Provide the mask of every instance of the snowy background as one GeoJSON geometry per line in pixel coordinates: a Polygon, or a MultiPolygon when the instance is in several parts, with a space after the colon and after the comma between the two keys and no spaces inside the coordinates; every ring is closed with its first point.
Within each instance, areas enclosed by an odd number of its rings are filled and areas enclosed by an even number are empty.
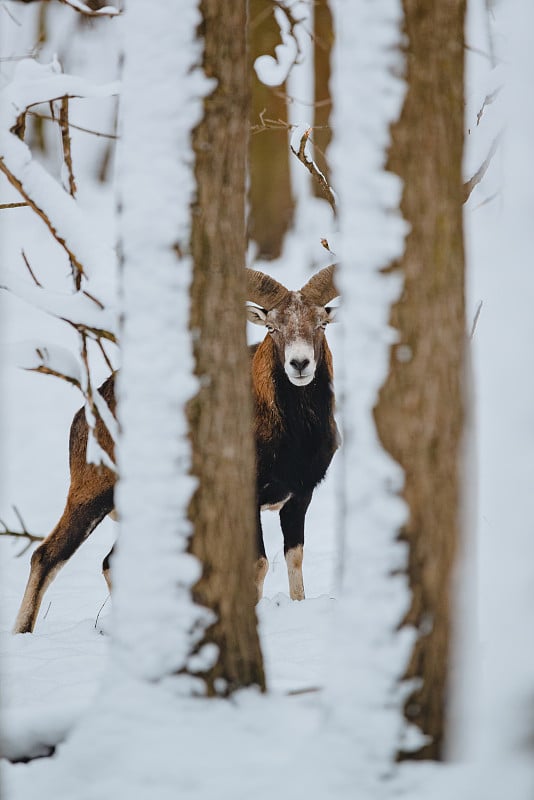
{"type": "MultiPolygon", "coordinates": [[[[4,793],[9,800],[31,800],[39,784],[41,798],[121,797],[127,776],[129,797],[307,797],[485,798],[524,800],[534,797],[534,769],[525,703],[532,702],[533,646],[529,632],[534,601],[532,526],[533,387],[532,364],[534,281],[531,265],[534,164],[530,150],[534,119],[530,98],[534,65],[525,39],[509,20],[522,19],[524,31],[533,31],[534,17],[527,1],[503,3],[489,21],[484,2],[472,0],[469,8],[465,178],[473,176],[503,126],[503,96],[486,105],[477,126],[478,111],[504,82],[502,53],[518,52],[520,69],[511,70],[508,116],[512,121],[504,153],[499,150],[466,206],[468,332],[480,302],[482,306],[470,347],[473,412],[467,460],[468,531],[458,591],[458,663],[461,667],[454,700],[452,755],[472,757],[475,767],[418,765],[389,768],[378,785],[364,755],[369,742],[382,734],[369,713],[345,728],[343,714],[333,713],[329,698],[339,699],[347,687],[331,685],[336,672],[333,628],[339,623],[338,517],[342,464],[338,454],[308,513],[304,569],[307,600],[299,604],[288,599],[287,574],[277,516],[264,513],[265,538],[270,567],[258,613],[269,696],[244,693],[232,703],[177,699],[167,686],[154,690],[127,682],[117,690],[116,677],[106,673],[111,603],[100,567],[115,538],[117,525],[107,518],[58,576],[46,594],[34,634],[14,637],[10,632],[27,578],[31,549],[18,557],[26,543],[0,535],[0,602],[1,732],[3,753],[14,760],[44,755],[65,739],[81,717],[86,720],[51,759],[2,766],[4,793]],[[133,699],[131,717],[120,718],[115,709],[133,699]]],[[[19,370],[9,363],[14,342],[39,340],[76,350],[75,336],[66,325],[11,295],[0,291],[0,333],[3,350],[0,431],[0,517],[9,527],[20,528],[13,506],[17,507],[32,533],[48,534],[62,512],[68,481],[68,430],[81,395],[63,382],[19,370]]],[[[335,251],[337,234],[328,204],[311,197],[307,175],[295,158],[292,166],[298,213],[280,262],[254,264],[295,289],[307,279],[310,265],[327,263],[318,239],[325,236],[335,251]]],[[[112,21],[80,29],[74,11],[56,8],[52,37],[37,59],[46,65],[57,51],[66,70],[100,84],[117,78],[117,40],[112,21]]],[[[29,207],[0,212],[0,271],[21,270],[21,248],[47,288],[65,292],[69,273],[68,259],[29,207]]],[[[98,238],[98,247],[114,248],[116,237],[113,189],[93,178],[106,148],[105,140],[73,130],[73,156],[79,190],[78,200],[87,220],[86,236],[98,238]]],[[[0,5],[0,58],[9,60],[31,51],[35,43],[35,9],[7,2],[0,5]]],[[[110,132],[116,109],[113,98],[72,101],[71,122],[110,132]]],[[[291,70],[289,92],[305,101],[291,105],[292,123],[307,126],[311,85],[306,66],[291,70]]],[[[91,276],[98,293],[113,306],[116,301],[116,274],[103,262],[91,276]]],[[[327,331],[336,364],[341,361],[350,318],[327,331]]],[[[377,690],[366,672],[354,675],[360,698],[377,690]]],[[[18,61],[0,61],[0,92],[7,86],[18,61]]],[[[1,179],[0,203],[19,201],[19,195],[1,179]]],[[[346,76],[337,72],[335,92],[346,93],[346,76]]],[[[361,465],[377,459],[376,451],[362,451],[361,465]]],[[[351,4],[336,2],[337,24],[351,4]]],[[[95,374],[106,375],[104,366],[93,353],[95,374]]],[[[60,157],[45,165],[58,178],[60,157]]],[[[372,531],[366,542],[372,554],[372,531]]]]}

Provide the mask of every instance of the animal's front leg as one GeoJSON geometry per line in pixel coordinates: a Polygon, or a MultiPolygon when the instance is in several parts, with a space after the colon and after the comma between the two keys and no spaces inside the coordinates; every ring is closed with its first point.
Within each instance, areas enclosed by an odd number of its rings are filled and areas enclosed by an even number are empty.
{"type": "Polygon", "coordinates": [[[294,600],[303,600],[305,596],[302,569],[304,538],[304,526],[306,512],[311,500],[312,492],[304,495],[294,495],[283,507],[280,512],[280,519],[284,540],[284,550],[288,573],[290,598],[294,600]]]}

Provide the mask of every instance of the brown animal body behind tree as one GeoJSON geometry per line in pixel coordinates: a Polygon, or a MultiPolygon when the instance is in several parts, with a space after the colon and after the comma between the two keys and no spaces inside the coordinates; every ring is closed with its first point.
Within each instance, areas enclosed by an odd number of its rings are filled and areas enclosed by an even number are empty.
{"type": "MultiPolygon", "coordinates": [[[[256,305],[247,307],[248,319],[267,328],[266,338],[252,349],[252,384],[255,407],[254,427],[256,446],[257,521],[256,530],[257,557],[256,580],[259,598],[268,568],[259,512],[266,508],[280,512],[291,599],[304,600],[302,569],[305,516],[315,487],[324,477],[338,444],[338,436],[334,416],[334,403],[332,358],[324,334],[325,327],[333,318],[333,310],[326,306],[337,294],[333,280],[334,266],[319,271],[299,292],[292,292],[270,277],[257,271],[247,270],[248,296],[256,305]]],[[[113,511],[116,474],[105,466],[87,463],[88,426],[83,407],[74,417],[70,434],[70,484],[65,509],[56,527],[32,555],[30,575],[14,628],[15,634],[33,631],[44,593],[59,570],[105,517],[113,511]]],[[[114,415],[116,408],[114,391],[115,375],[111,375],[98,390],[114,415]]],[[[109,456],[114,457],[114,442],[100,421],[96,431],[97,439],[109,456]]],[[[103,574],[111,590],[110,554],[104,559],[103,574]]]]}

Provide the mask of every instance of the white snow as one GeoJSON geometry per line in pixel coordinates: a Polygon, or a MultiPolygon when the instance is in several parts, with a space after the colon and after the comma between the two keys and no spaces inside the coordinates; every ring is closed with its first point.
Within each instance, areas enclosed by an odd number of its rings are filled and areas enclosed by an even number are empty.
{"type": "Polygon", "coordinates": [[[199,20],[195,2],[180,9],[179,25],[174,10],[163,6],[148,17],[143,3],[132,2],[123,20],[125,48],[124,85],[121,116],[121,143],[118,175],[122,264],[122,365],[118,380],[119,418],[122,434],[118,447],[119,483],[115,494],[122,532],[114,562],[113,657],[117,673],[133,674],[154,680],[181,669],[211,615],[191,602],[190,589],[200,574],[200,564],[186,551],[190,528],[186,507],[194,485],[189,473],[190,457],[184,406],[194,391],[187,302],[191,268],[189,256],[177,257],[177,250],[188,253],[189,210],[194,188],[190,134],[201,113],[201,99],[211,86],[195,68],[200,56],[194,33],[199,20]],[[179,86],[181,102],[176,105],[169,99],[179,86]]]}
{"type": "MultiPolygon", "coordinates": [[[[176,483],[173,520],[158,514],[171,473],[162,471],[161,492],[130,474],[132,496],[123,498],[122,521],[138,531],[117,558],[118,589],[111,602],[99,566],[115,540],[118,526],[106,519],[48,589],[34,635],[9,634],[26,580],[31,550],[17,558],[25,543],[0,536],[0,749],[12,759],[34,757],[58,745],[55,757],[17,764],[2,763],[2,800],[106,800],[127,795],[132,800],[255,798],[405,800],[497,799],[528,800],[534,796],[531,708],[534,649],[529,636],[532,598],[532,410],[534,406],[531,355],[534,282],[531,274],[533,161],[532,50],[527,35],[534,22],[529,0],[504,5],[494,24],[507,31],[497,57],[513,63],[506,78],[512,89],[486,108],[478,126],[474,124],[480,101],[501,82],[504,70],[476,52],[469,52],[466,179],[478,168],[502,123],[504,102],[510,122],[502,158],[498,154],[466,206],[469,326],[479,299],[484,303],[472,345],[478,481],[477,539],[465,548],[471,560],[459,579],[477,581],[476,594],[466,586],[460,596],[479,609],[458,608],[463,627],[458,665],[473,673],[457,685],[459,716],[454,734],[466,746],[455,753],[466,763],[387,765],[393,748],[416,743],[417,731],[403,727],[398,708],[403,698],[395,682],[410,642],[393,632],[407,595],[401,579],[386,582],[387,571],[403,562],[404,552],[392,539],[404,511],[390,494],[403,478],[378,447],[368,413],[386,365],[388,306],[400,287],[377,272],[402,246],[403,221],[383,211],[394,207],[400,188],[394,179],[380,174],[387,138],[384,122],[397,113],[402,87],[383,73],[398,41],[399,3],[335,0],[338,47],[334,79],[336,105],[333,184],[339,195],[341,232],[335,230],[329,205],[309,196],[309,174],[302,175],[295,229],[286,239],[283,259],[273,264],[254,264],[294,288],[331,259],[318,242],[323,235],[343,262],[344,320],[327,331],[334,353],[338,396],[345,396],[344,445],[309,508],[304,564],[307,601],[290,602],[277,514],[264,512],[264,528],[270,568],[257,612],[270,694],[240,693],[230,702],[188,697],[177,680],[143,681],[185,658],[189,612],[183,601],[199,565],[183,556],[179,534],[172,544],[170,530],[185,536],[184,503],[192,485],[183,479],[176,483]],[[139,576],[134,565],[156,538],[162,554],[162,573],[139,576]],[[335,529],[345,502],[351,521],[340,552],[335,529]],[[171,580],[171,562],[178,563],[182,589],[156,589],[171,580]],[[155,613],[170,630],[166,643],[149,626],[155,613]],[[358,211],[349,221],[342,213],[348,202],[358,211]],[[108,633],[116,624],[123,633],[113,644],[108,633]],[[130,609],[124,605],[133,590],[137,593],[130,609]]],[[[35,343],[47,349],[50,364],[75,373],[76,336],[48,306],[74,314],[68,260],[30,209],[0,211],[0,269],[26,270],[19,257],[22,245],[49,294],[44,305],[27,275],[19,279],[30,299],[0,291],[1,382],[0,447],[0,519],[11,527],[20,527],[11,505],[16,505],[32,533],[46,534],[60,516],[68,482],[68,427],[81,397],[64,382],[13,369],[3,359],[8,348],[16,359],[32,358],[35,343]]],[[[140,269],[128,290],[144,308],[143,327],[165,340],[153,364],[131,331],[126,332],[128,369],[142,385],[183,347],[186,309],[178,303],[171,311],[140,274],[187,286],[188,268],[168,281],[169,248],[161,248],[156,260],[137,242],[140,235],[162,239],[187,236],[186,199],[191,195],[190,157],[177,167],[158,155],[166,145],[137,100],[163,53],[171,53],[168,68],[178,72],[192,57],[193,4],[180,4],[181,29],[168,27],[167,37],[155,39],[149,27],[163,11],[155,6],[150,18],[132,1],[147,74],[136,74],[125,112],[138,115],[139,141],[123,143],[153,158],[155,170],[177,170],[171,197],[159,196],[146,175],[147,222],[126,207],[121,231],[131,244],[126,257],[140,269]],[[171,202],[177,210],[172,222],[162,209],[171,202]]],[[[82,240],[91,274],[91,291],[111,306],[115,303],[114,212],[110,189],[89,181],[97,147],[85,145],[87,134],[73,131],[73,148],[83,164],[79,213],[70,218],[69,199],[51,203],[76,245],[82,240]]],[[[11,22],[9,56],[29,49],[35,8],[5,3],[24,29],[11,22]]],[[[146,386],[146,402],[155,415],[176,412],[194,385],[186,379],[164,387],[164,408],[146,386]]],[[[183,119],[171,118],[164,135],[184,142],[199,88],[192,76],[183,119]]],[[[467,24],[472,45],[487,50],[485,3],[467,24]]],[[[292,69],[292,91],[309,101],[310,76],[302,64],[292,69]]],[[[162,448],[166,458],[177,458],[185,473],[189,455],[183,438],[162,448]]],[[[72,9],[50,6],[55,32],[67,29],[72,9]]],[[[72,36],[72,50],[83,34],[86,66],[99,39],[86,31],[72,36]]],[[[128,411],[122,425],[148,424],[142,407],[128,411]]],[[[160,85],[153,89],[162,120],[168,112],[168,98],[160,85]]],[[[107,64],[113,80],[116,54],[111,47],[94,68],[107,64]]],[[[0,188],[2,203],[20,199],[2,178],[0,188]]],[[[292,121],[305,126],[310,109],[301,104],[292,121]]],[[[126,200],[136,183],[123,181],[126,200]]],[[[2,86],[11,66],[1,62],[2,86]]],[[[1,3],[2,27],[10,21],[1,3]]],[[[138,168],[126,157],[120,168],[138,168]]],[[[121,19],[94,24],[119,26],[121,19]]],[[[107,374],[95,360],[96,374],[107,374]]]]}
{"type": "MultiPolygon", "coordinates": [[[[298,46],[295,32],[291,33],[290,22],[287,15],[281,7],[274,7],[274,16],[280,28],[282,43],[275,46],[275,57],[268,55],[259,56],[255,61],[254,68],[260,81],[269,86],[279,86],[287,79],[288,75],[298,56],[298,46]]],[[[301,6],[306,7],[301,2],[293,5],[301,6]]],[[[294,13],[294,7],[291,12],[294,13]]]]}
{"type": "Polygon", "coordinates": [[[339,491],[340,565],[341,593],[332,636],[329,693],[335,725],[344,730],[360,753],[361,769],[370,785],[379,784],[385,771],[391,770],[397,750],[409,740],[401,740],[404,723],[401,708],[406,687],[399,686],[414,634],[405,628],[396,632],[409,600],[404,574],[405,550],[396,537],[406,511],[396,493],[404,480],[399,467],[386,455],[378,441],[372,414],[379,388],[387,374],[388,346],[392,338],[387,331],[390,304],[400,290],[399,276],[383,275],[380,271],[403,252],[406,227],[397,211],[401,188],[398,177],[384,172],[389,125],[399,116],[404,92],[403,82],[394,76],[402,71],[400,47],[401,4],[396,0],[379,4],[360,3],[348,14],[348,4],[341,0],[333,4],[338,33],[334,80],[337,90],[334,97],[333,181],[340,200],[340,231],[334,244],[341,263],[339,278],[346,322],[343,343],[344,356],[338,374],[344,436],[342,476],[339,491]],[[353,75],[350,93],[342,76],[353,75]],[[367,720],[363,730],[359,719],[367,720]]]}

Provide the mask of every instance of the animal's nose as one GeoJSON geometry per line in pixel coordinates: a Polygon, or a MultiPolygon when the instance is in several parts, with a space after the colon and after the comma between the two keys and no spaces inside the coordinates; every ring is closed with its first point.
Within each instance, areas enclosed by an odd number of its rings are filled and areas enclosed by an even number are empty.
{"type": "Polygon", "coordinates": [[[290,364],[294,369],[300,373],[307,368],[310,363],[309,359],[306,358],[301,360],[295,359],[290,360],[290,364]]]}

